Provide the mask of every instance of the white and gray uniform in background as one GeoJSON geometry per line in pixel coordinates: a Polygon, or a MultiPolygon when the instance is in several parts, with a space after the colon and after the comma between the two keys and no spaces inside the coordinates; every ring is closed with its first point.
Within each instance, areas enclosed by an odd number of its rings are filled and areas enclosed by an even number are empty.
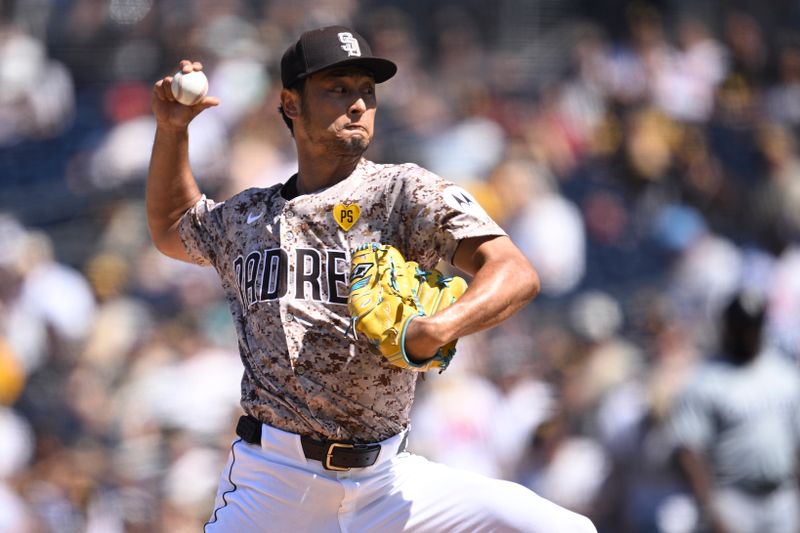
{"type": "Polygon", "coordinates": [[[432,463],[407,452],[384,454],[384,450],[396,450],[407,432],[417,373],[395,367],[370,350],[366,340],[356,341],[344,335],[349,323],[347,303],[350,250],[361,244],[376,242],[395,246],[407,259],[418,261],[423,269],[433,268],[441,258],[451,262],[460,239],[505,234],[465,190],[413,164],[381,165],[363,159],[348,178],[315,193],[291,197],[289,183],[264,189],[249,189],[220,204],[204,198],[181,219],[180,234],[188,253],[197,262],[217,268],[234,319],[243,365],[242,408],[262,423],[261,447],[235,439],[219,488],[215,509],[205,531],[298,531],[331,532],[470,531],[590,532],[595,530],[586,519],[546,501],[520,485],[477,476],[432,463]],[[306,459],[300,446],[300,435],[317,439],[382,444],[381,454],[374,466],[342,472],[325,470],[320,462],[306,459]]]}
{"type": "Polygon", "coordinates": [[[797,487],[798,457],[800,450],[800,372],[787,358],[772,350],[765,350],[749,364],[739,366],[723,360],[708,361],[700,368],[680,398],[670,420],[672,432],[678,445],[702,453],[707,459],[715,485],[713,504],[731,533],[797,533],[800,529],[800,494],[797,487]]]}

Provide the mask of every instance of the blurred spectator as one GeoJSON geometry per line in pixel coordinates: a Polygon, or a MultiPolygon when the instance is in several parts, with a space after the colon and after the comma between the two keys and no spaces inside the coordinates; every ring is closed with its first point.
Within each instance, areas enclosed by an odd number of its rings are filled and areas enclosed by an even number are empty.
{"type": "Polygon", "coordinates": [[[569,402],[568,407],[582,413],[593,412],[598,408],[604,398],[617,388],[630,381],[639,374],[642,363],[642,353],[636,346],[620,335],[624,319],[621,308],[616,300],[608,294],[598,291],[591,291],[580,295],[573,302],[570,311],[571,324],[581,343],[581,360],[572,377],[576,383],[569,398],[563,398],[565,404],[569,402]]]}
{"type": "Polygon", "coordinates": [[[795,242],[777,258],[769,275],[769,283],[767,289],[769,302],[768,315],[768,330],[770,343],[782,350],[796,361],[800,361],[800,289],[800,248],[795,242]]]}
{"type": "Polygon", "coordinates": [[[700,19],[687,17],[681,20],[678,30],[681,50],[670,50],[660,59],[664,64],[655,66],[654,70],[653,89],[655,103],[671,116],[676,119],[689,122],[697,122],[707,120],[713,109],[714,92],[717,84],[722,81],[726,70],[725,50],[711,35],[705,24],[700,19]]]}
{"type": "Polygon", "coordinates": [[[778,60],[779,79],[776,85],[768,89],[766,96],[766,104],[772,120],[785,123],[795,128],[795,133],[800,125],[800,39],[796,37],[791,41],[785,44],[781,50],[778,60]]]}
{"type": "Polygon", "coordinates": [[[416,454],[429,454],[430,460],[481,473],[488,476],[499,476],[501,466],[498,462],[499,457],[491,452],[494,436],[494,417],[501,404],[500,392],[485,378],[479,375],[461,372],[449,375],[440,383],[426,392],[421,393],[414,406],[414,435],[410,440],[416,454]],[[448,446],[440,446],[446,440],[448,446]]]}
{"type": "Polygon", "coordinates": [[[531,441],[527,456],[518,467],[517,480],[540,495],[567,508],[583,513],[588,513],[608,473],[608,463],[606,454],[599,442],[592,438],[570,434],[564,416],[558,414],[539,425],[531,441]]]}
{"type": "Polygon", "coordinates": [[[765,42],[763,32],[760,25],[753,15],[742,11],[732,11],[725,16],[724,27],[725,39],[730,49],[733,63],[732,70],[744,78],[748,84],[759,84],[765,80],[769,61],[767,44],[765,42]]]}
{"type": "Polygon", "coordinates": [[[645,293],[640,311],[651,330],[647,349],[649,361],[604,397],[598,409],[598,433],[610,456],[610,472],[595,502],[596,521],[599,529],[625,533],[651,532],[689,533],[697,524],[697,509],[686,495],[684,487],[673,465],[674,442],[669,438],[668,415],[676,396],[683,387],[697,356],[690,331],[669,307],[669,302],[645,293]]]}
{"type": "Polygon", "coordinates": [[[765,180],[757,186],[754,207],[759,234],[767,249],[779,254],[789,243],[800,237],[800,160],[798,156],[795,137],[786,127],[771,124],[763,127],[759,133],[759,143],[767,163],[765,180]]]}
{"type": "Polygon", "coordinates": [[[0,433],[4,436],[0,443],[0,508],[4,509],[0,516],[0,532],[22,532],[35,530],[28,503],[19,495],[12,481],[29,465],[34,443],[32,432],[26,421],[12,411],[0,404],[0,433]]]}
{"type": "Polygon", "coordinates": [[[679,462],[698,505],[705,528],[714,533],[747,533],[790,532],[800,530],[800,492],[797,487],[797,459],[800,448],[800,427],[797,414],[800,409],[800,372],[781,355],[762,348],[762,334],[766,310],[764,300],[755,293],[738,293],[725,308],[721,318],[719,357],[711,358],[699,369],[676,406],[671,423],[679,449],[679,462]]]}
{"type": "Polygon", "coordinates": [[[497,192],[501,210],[500,220],[508,219],[505,224],[511,237],[530,261],[536,265],[541,279],[542,293],[551,296],[559,296],[574,290],[582,280],[586,266],[584,229],[578,208],[559,194],[542,169],[527,161],[510,159],[494,170],[489,180],[497,192]]]}
{"type": "MultiPolygon", "coordinates": [[[[21,296],[26,283],[29,234],[13,217],[0,213],[0,282],[0,336],[4,349],[6,390],[4,394],[9,396],[9,404],[16,398],[16,394],[9,393],[31,372],[40,366],[47,356],[47,326],[43,319],[45,317],[33,307],[24,303],[21,296]]],[[[46,305],[51,298],[47,297],[41,304],[46,305]]]]}
{"type": "Polygon", "coordinates": [[[75,105],[72,76],[68,69],[61,63],[48,57],[44,44],[13,25],[0,20],[0,146],[14,144],[28,139],[53,137],[61,133],[69,123],[75,110],[75,105]]]}
{"type": "Polygon", "coordinates": [[[62,342],[75,343],[85,338],[94,318],[95,308],[94,297],[86,280],[79,272],[55,261],[51,241],[46,234],[39,232],[28,232],[25,244],[23,283],[19,293],[20,305],[26,308],[45,325],[53,335],[62,342]],[[58,294],[59,298],[52,298],[53,294],[58,294]]]}

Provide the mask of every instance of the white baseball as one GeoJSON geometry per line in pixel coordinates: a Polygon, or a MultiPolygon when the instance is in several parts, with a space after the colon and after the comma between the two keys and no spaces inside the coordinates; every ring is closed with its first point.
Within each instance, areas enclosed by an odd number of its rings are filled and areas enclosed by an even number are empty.
{"type": "Polygon", "coordinates": [[[208,89],[208,81],[205,75],[202,71],[193,71],[189,73],[178,72],[174,75],[171,86],[172,93],[176,100],[182,104],[189,106],[195,105],[206,96],[208,89]]]}

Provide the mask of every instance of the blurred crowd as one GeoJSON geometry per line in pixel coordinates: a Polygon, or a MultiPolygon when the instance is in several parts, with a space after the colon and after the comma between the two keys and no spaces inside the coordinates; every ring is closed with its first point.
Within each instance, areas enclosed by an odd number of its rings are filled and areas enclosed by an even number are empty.
{"type": "Polygon", "coordinates": [[[0,532],[198,531],[208,517],[237,416],[241,365],[226,305],[215,272],[160,256],[148,240],[142,195],[155,125],[150,110],[151,85],[185,58],[202,61],[220,105],[201,114],[190,128],[191,165],[205,193],[218,200],[249,186],[267,186],[286,179],[297,169],[293,143],[277,113],[280,55],[302,30],[344,21],[370,40],[374,51],[398,63],[400,75],[379,87],[378,132],[367,157],[378,162],[415,162],[468,188],[530,258],[542,277],[542,295],[514,318],[496,329],[460,340],[458,355],[446,373],[420,381],[412,421],[411,448],[435,460],[523,483],[549,499],[594,518],[600,532],[691,532],[699,514],[674,463],[667,419],[678,395],[698,365],[716,352],[720,306],[743,286],[767,299],[767,343],[792,362],[800,358],[800,11],[796,2],[502,0],[497,2],[365,0],[41,0],[0,2],[0,510],[0,532]]]}

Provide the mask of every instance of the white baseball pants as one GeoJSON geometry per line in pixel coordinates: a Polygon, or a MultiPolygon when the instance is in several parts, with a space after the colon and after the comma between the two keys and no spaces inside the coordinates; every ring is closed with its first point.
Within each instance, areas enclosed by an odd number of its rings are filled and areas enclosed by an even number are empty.
{"type": "Polygon", "coordinates": [[[597,533],[587,518],[560,507],[518,484],[489,478],[432,462],[408,452],[395,453],[403,437],[402,433],[383,442],[381,452],[374,466],[342,472],[326,471],[320,462],[304,458],[299,436],[263,424],[261,446],[249,444],[238,438],[233,442],[229,459],[223,471],[213,513],[205,527],[205,532],[344,533],[398,533],[403,532],[450,533],[511,532],[542,533],[597,533]]]}

